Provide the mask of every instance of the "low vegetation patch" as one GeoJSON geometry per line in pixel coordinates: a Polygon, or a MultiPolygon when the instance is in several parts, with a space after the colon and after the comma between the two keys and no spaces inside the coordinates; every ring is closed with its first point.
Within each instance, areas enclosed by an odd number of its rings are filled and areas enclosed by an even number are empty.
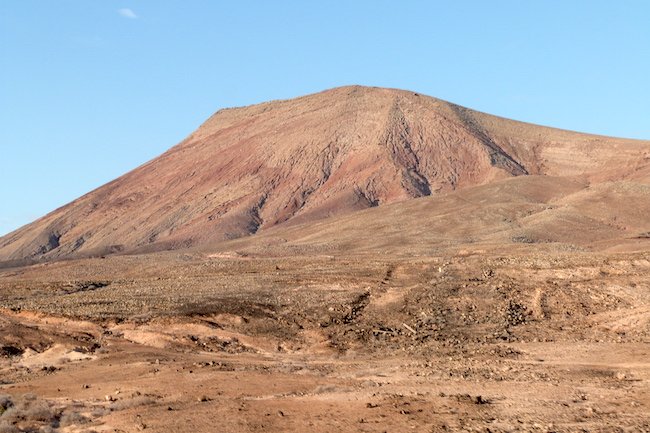
{"type": "Polygon", "coordinates": [[[87,424],[90,420],[77,412],[55,407],[49,402],[38,398],[32,394],[25,394],[21,396],[0,395],[0,433],[21,433],[25,432],[54,433],[59,432],[61,428],[79,425],[87,424]]]}

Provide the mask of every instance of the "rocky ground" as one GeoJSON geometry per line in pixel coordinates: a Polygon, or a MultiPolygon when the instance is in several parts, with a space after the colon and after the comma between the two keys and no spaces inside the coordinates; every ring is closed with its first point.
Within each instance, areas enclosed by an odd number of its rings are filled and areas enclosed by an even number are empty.
{"type": "Polygon", "coordinates": [[[457,431],[504,432],[650,432],[650,253],[619,253],[551,252],[531,247],[526,253],[504,254],[466,251],[416,259],[358,255],[287,257],[253,256],[237,253],[172,253],[59,262],[5,270],[0,275],[0,432],[40,431],[69,432],[180,432],[301,431],[434,432],[457,431]]]}

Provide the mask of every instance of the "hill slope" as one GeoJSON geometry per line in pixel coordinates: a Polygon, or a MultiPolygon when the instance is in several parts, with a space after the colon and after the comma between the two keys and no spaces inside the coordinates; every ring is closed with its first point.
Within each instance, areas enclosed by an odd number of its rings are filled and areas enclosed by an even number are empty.
{"type": "Polygon", "coordinates": [[[531,175],[512,178],[429,197],[425,197],[330,218],[320,221],[272,228],[256,236],[237,239],[206,248],[204,252],[213,257],[278,257],[350,254],[372,257],[407,257],[416,258],[485,252],[508,253],[542,251],[550,253],[585,251],[647,251],[650,246],[650,223],[646,217],[650,212],[650,185],[627,181],[607,182],[591,185],[584,181],[560,177],[531,175]]]}
{"type": "Polygon", "coordinates": [[[306,223],[375,206],[487,184],[500,179],[530,174],[572,178],[585,184],[624,180],[646,183],[650,178],[650,142],[593,136],[527,124],[483,114],[441,100],[401,90],[355,87],[343,87],[304,97],[219,111],[185,140],[157,158],[40,219],[0,239],[0,261],[64,257],[119,252],[148,251],[206,245],[248,235],[281,224],[306,223]]]}

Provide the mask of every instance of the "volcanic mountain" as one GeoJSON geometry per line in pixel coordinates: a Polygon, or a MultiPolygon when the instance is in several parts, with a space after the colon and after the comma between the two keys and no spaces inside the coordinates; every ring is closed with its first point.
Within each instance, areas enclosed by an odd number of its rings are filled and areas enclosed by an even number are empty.
{"type": "MultiPolygon", "coordinates": [[[[288,227],[351,214],[360,210],[426,196],[438,196],[482,185],[497,185],[512,177],[536,175],[563,179],[561,189],[571,182],[585,186],[624,181],[639,184],[650,184],[650,142],[588,135],[518,122],[480,113],[441,100],[407,91],[353,86],[334,89],[294,99],[218,111],[186,139],[157,158],[0,239],[0,262],[99,255],[115,252],[141,252],[211,245],[227,240],[244,237],[275,226],[288,227]]],[[[552,182],[539,188],[555,188],[552,182]]],[[[585,204],[591,196],[583,194],[585,204]]],[[[372,219],[374,214],[361,213],[372,219]]]]}

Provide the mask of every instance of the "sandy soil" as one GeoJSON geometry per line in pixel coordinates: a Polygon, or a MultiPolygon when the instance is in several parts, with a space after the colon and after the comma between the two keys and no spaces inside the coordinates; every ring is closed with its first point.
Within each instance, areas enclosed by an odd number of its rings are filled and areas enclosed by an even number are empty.
{"type": "Polygon", "coordinates": [[[504,432],[650,432],[650,362],[649,255],[642,253],[535,253],[521,255],[465,254],[407,260],[382,260],[377,257],[239,258],[204,254],[118,257],[92,261],[61,262],[2,272],[3,308],[0,318],[0,401],[10,402],[0,419],[2,431],[11,431],[9,423],[25,431],[98,432],[186,432],[297,431],[440,432],[451,431],[504,432]],[[132,269],[130,277],[111,281],[110,274],[123,268],[132,269]]]}

